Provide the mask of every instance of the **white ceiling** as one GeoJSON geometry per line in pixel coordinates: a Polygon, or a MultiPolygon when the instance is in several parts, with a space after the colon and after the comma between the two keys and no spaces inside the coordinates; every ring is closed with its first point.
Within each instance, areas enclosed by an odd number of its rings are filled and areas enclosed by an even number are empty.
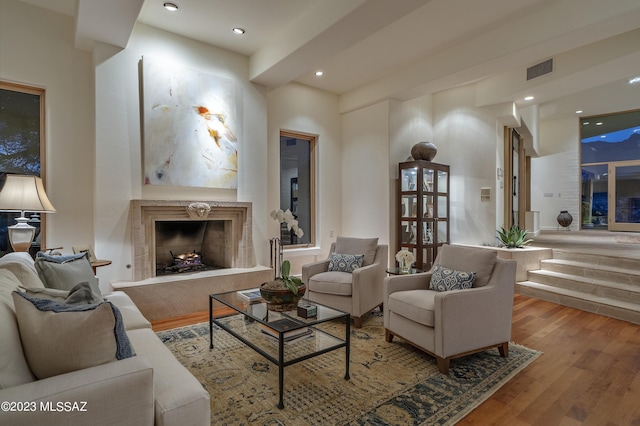
{"type": "Polygon", "coordinates": [[[640,85],[628,85],[628,79],[640,75],[640,0],[583,1],[579,0],[173,0],[181,9],[170,13],[162,7],[162,0],[22,0],[32,4],[76,17],[76,47],[90,49],[95,40],[125,47],[136,21],[248,56],[251,80],[273,89],[293,81],[339,94],[340,112],[349,111],[390,98],[404,100],[477,81],[478,105],[495,106],[515,101],[519,107],[530,105],[522,99],[531,94],[539,106],[542,120],[575,116],[578,108],[585,116],[640,108],[640,85]],[[527,82],[525,68],[552,57],[556,64],[553,73],[527,82]],[[230,30],[237,26],[247,29],[245,36],[234,35],[230,30]],[[312,74],[319,68],[325,72],[320,79],[312,74]]]}

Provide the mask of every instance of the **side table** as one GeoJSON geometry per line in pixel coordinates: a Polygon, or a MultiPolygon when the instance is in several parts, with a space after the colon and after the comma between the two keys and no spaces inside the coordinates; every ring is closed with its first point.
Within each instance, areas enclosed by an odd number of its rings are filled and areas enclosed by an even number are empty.
{"type": "Polygon", "coordinates": [[[408,272],[401,272],[399,267],[393,267],[392,268],[388,268],[387,267],[386,272],[391,275],[400,275],[415,274],[424,272],[423,270],[415,268],[410,268],[408,272]]]}
{"type": "Polygon", "coordinates": [[[109,265],[113,262],[109,260],[96,260],[90,263],[93,269],[94,274],[98,273],[96,272],[97,268],[100,267],[109,265]]]}

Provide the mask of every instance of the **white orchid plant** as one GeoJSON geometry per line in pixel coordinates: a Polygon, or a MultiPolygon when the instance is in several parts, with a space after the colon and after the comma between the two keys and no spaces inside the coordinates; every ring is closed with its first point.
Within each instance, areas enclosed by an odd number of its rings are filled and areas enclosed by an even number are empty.
{"type": "Polygon", "coordinates": [[[414,261],[414,256],[412,252],[405,249],[402,249],[396,253],[395,258],[401,265],[404,264],[408,266],[410,266],[414,261]]]}
{"type": "Polygon", "coordinates": [[[271,211],[270,215],[273,219],[278,221],[280,223],[285,223],[289,231],[293,230],[295,234],[298,238],[302,238],[304,235],[304,231],[299,227],[298,222],[293,215],[293,214],[288,208],[285,212],[281,209],[271,211]]]}

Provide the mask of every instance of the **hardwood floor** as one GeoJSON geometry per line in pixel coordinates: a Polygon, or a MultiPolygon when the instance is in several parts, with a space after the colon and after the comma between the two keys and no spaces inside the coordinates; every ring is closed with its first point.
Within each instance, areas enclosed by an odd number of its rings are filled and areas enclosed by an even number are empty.
{"type": "MultiPolygon", "coordinates": [[[[640,426],[640,326],[517,294],[514,300],[512,341],[545,353],[541,356],[480,406],[457,424],[461,425],[621,425],[631,425],[640,426]]],[[[207,321],[208,311],[178,318],[154,322],[152,327],[157,331],[207,321]]]]}

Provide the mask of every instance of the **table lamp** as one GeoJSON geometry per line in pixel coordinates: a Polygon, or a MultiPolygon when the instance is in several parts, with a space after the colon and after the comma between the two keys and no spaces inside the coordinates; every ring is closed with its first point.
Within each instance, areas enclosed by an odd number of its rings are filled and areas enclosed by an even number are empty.
{"type": "Polygon", "coordinates": [[[28,224],[29,219],[25,217],[25,211],[44,213],[52,213],[57,212],[48,198],[44,189],[43,183],[40,177],[28,175],[16,175],[8,174],[3,187],[0,193],[0,211],[9,212],[21,212],[21,216],[16,218],[17,224],[8,227],[9,240],[14,251],[19,252],[24,252],[28,251],[35,235],[36,228],[28,224]]]}

